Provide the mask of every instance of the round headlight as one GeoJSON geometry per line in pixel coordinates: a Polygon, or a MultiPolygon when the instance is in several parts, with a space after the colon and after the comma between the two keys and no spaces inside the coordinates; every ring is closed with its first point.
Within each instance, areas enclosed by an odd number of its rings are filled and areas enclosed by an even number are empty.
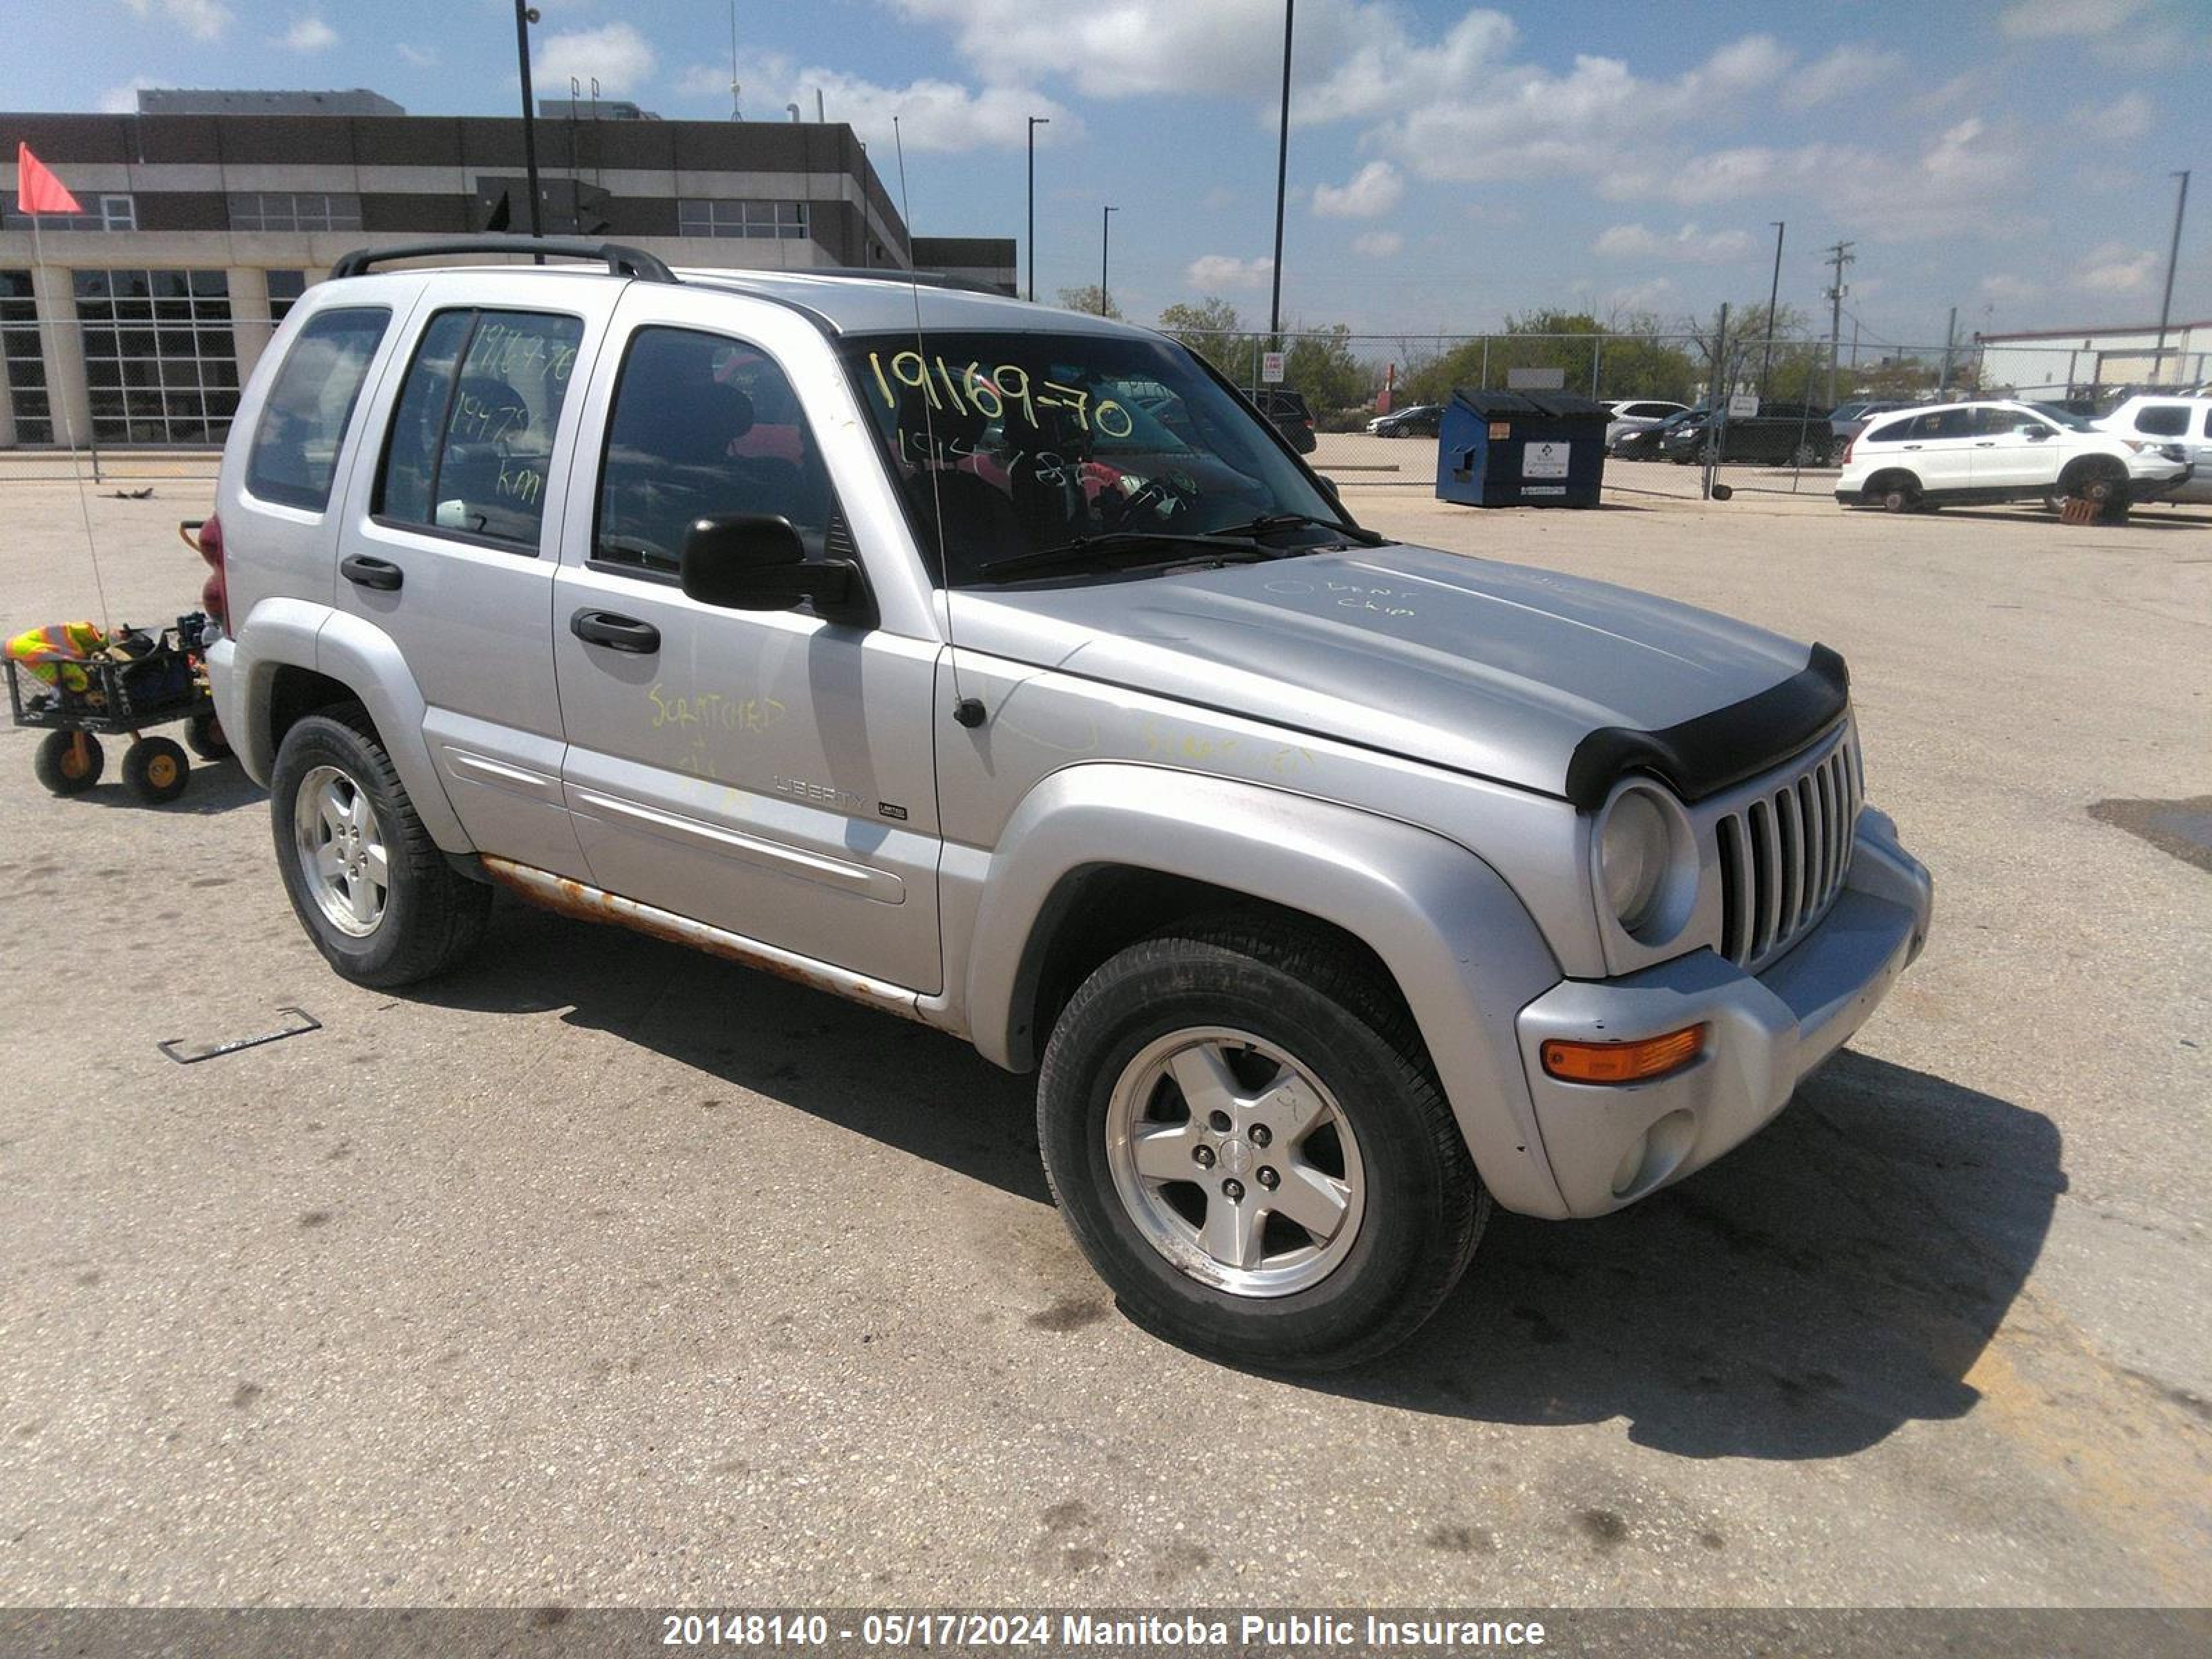
{"type": "Polygon", "coordinates": [[[1623,929],[1634,935],[1650,923],[1658,905],[1670,860],[1671,840],[1667,818],[1656,802],[1642,790],[1631,790],[1618,796],[1606,817],[1599,847],[1600,872],[1606,898],[1623,929]]]}

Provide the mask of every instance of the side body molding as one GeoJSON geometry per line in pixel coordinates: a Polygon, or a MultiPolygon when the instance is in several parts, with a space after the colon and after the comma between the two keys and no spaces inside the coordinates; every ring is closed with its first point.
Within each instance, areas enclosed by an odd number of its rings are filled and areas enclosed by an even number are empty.
{"type": "Polygon", "coordinates": [[[1425,830],[1335,804],[1237,781],[1136,764],[1096,763],[1065,768],[1039,782],[1005,825],[981,896],[968,962],[967,1009],[974,1044],[994,1062],[1021,1071],[1033,1065],[1042,1036],[1029,1028],[1048,939],[1073,878],[1106,866],[1132,866],[1205,882],[1318,917],[1365,941],[1392,973],[1419,1027],[1475,1164],[1496,1199],[1514,1212],[1561,1218],[1567,1212],[1543,1150],[1519,1052],[1514,1019],[1522,1006],[1560,981],[1560,970],[1520,902],[1491,867],[1462,847],[1425,830]]]}
{"type": "Polygon", "coordinates": [[[316,603],[278,597],[256,604],[234,644],[226,641],[216,647],[218,656],[251,665],[242,682],[234,672],[218,674],[217,684],[230,684],[230,700],[242,702],[242,708],[221,707],[218,713],[249,775],[266,787],[276,757],[269,735],[270,701],[278,670],[288,665],[316,672],[343,683],[365,706],[425,827],[441,850],[463,854],[474,849],[447,798],[422,734],[426,705],[396,643],[371,623],[316,603]]]}

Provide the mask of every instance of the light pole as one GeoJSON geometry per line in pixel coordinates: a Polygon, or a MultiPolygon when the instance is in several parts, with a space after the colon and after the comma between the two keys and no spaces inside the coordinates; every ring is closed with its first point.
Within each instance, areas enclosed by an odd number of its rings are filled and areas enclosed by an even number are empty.
{"type": "Polygon", "coordinates": [[[2185,170],[2174,174],[2179,180],[2174,223],[2160,309],[2154,379],[2164,367],[2164,356],[2173,284],[2191,173],[2185,170]]]}
{"type": "Polygon", "coordinates": [[[1041,125],[1050,125],[1049,118],[1030,116],[1028,119],[1028,245],[1029,267],[1028,299],[1032,304],[1036,299],[1035,158],[1035,129],[1041,125]]]}
{"type": "Polygon", "coordinates": [[[1295,0],[1285,0],[1285,11],[1279,150],[1278,184],[1272,276],[1269,350],[1279,348],[1281,277],[1291,75],[1291,59],[1295,0]]]}
{"type": "Polygon", "coordinates": [[[1102,317],[1110,314],[1110,301],[1108,286],[1109,253],[1110,246],[1110,216],[1119,209],[1109,204],[1102,209],[1102,255],[1099,313],[1102,317]]]}
{"type": "Polygon", "coordinates": [[[1778,301],[1778,284],[1785,225],[1784,222],[1771,222],[1778,232],[1765,346],[1759,388],[1762,401],[1767,395],[1776,324],[1776,311],[1778,301]]]}
{"type": "Polygon", "coordinates": [[[532,93],[528,27],[539,20],[538,9],[526,6],[524,0],[515,0],[515,18],[522,105],[524,141],[527,180],[530,234],[534,237],[541,234],[538,175],[534,127],[534,101],[532,93]]]}

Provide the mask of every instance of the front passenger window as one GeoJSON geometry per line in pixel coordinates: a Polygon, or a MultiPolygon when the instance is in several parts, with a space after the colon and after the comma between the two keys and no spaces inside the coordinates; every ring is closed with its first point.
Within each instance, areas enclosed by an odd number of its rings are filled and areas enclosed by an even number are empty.
{"type": "Polygon", "coordinates": [[[782,517],[796,530],[810,559],[823,558],[834,510],[830,482],[794,390],[777,362],[757,348],[723,337],[672,327],[641,327],[632,337],[617,383],[605,452],[593,550],[595,562],[665,574],[677,573],[685,532],[696,519],[747,514],[782,517]]]}

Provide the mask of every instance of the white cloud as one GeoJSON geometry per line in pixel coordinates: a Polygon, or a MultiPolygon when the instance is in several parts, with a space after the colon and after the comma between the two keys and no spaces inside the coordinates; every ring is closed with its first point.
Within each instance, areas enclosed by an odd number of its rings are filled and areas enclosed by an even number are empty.
{"type": "Polygon", "coordinates": [[[1319,185],[1313,190],[1313,213],[1322,217],[1368,218],[1382,216],[1396,207],[1405,193],[1405,182],[1398,169],[1387,161],[1370,162],[1342,186],[1319,185]]]}
{"type": "Polygon", "coordinates": [[[1674,303],[1678,296],[1677,286],[1672,279],[1663,276],[1612,290],[1607,296],[1607,305],[1614,314],[1656,310],[1674,303]]]}
{"type": "Polygon", "coordinates": [[[2130,295],[2147,292],[2153,287],[2160,268],[2160,257],[2155,251],[2132,249],[2121,243],[2106,243],[2096,248],[2075,269],[2072,285],[2084,292],[2113,295],[2130,295]]]}
{"type": "Polygon", "coordinates": [[[418,68],[434,67],[441,61],[435,48],[421,48],[404,42],[396,45],[397,54],[408,64],[418,68]]]}
{"type": "Polygon", "coordinates": [[[1791,62],[1790,54],[1768,36],[1752,36],[1719,49],[1698,67],[1664,82],[1640,79],[1620,60],[1582,55],[1566,75],[1529,65],[1499,65],[1460,94],[1414,106],[1386,121],[1368,136],[1426,178],[1462,181],[1504,179],[1526,180],[1571,175],[1612,175],[1648,149],[1655,132],[1707,118],[1747,94],[1772,86],[1791,62]]]}
{"type": "Polygon", "coordinates": [[[1193,260],[1185,270],[1186,281],[1192,288],[1209,294],[1230,290],[1255,290],[1268,284],[1273,270],[1273,260],[1266,256],[1246,260],[1219,254],[1207,254],[1193,260]]]}
{"type": "Polygon", "coordinates": [[[1751,235],[1740,229],[1705,232],[1692,222],[1669,234],[1656,233],[1640,223],[1615,226],[1604,230],[1593,243],[1593,252],[1601,257],[1711,264],[1724,263],[1746,257],[1754,246],[1751,235]]]}
{"type": "Polygon", "coordinates": [[[1999,27],[2006,36],[2024,40],[2101,36],[2142,15],[2148,9],[2149,0],[2021,0],[2000,16],[1999,27]]]}
{"type": "Polygon", "coordinates": [[[303,53],[319,52],[337,45],[339,38],[336,32],[319,16],[307,15],[296,19],[285,35],[283,44],[290,50],[303,53]]]}
{"type": "Polygon", "coordinates": [[[1795,107],[1809,108],[1893,79],[1904,70],[1906,62],[1901,53],[1853,44],[1838,46],[1790,78],[1784,100],[1795,107]]]}
{"type": "Polygon", "coordinates": [[[131,9],[141,17],[151,16],[156,9],[194,37],[203,40],[216,40],[222,34],[234,19],[234,13],[218,0],[126,0],[131,9]]]}
{"type": "Polygon", "coordinates": [[[1984,277],[1978,287],[1982,296],[1992,303],[2007,305],[2024,303],[2038,297],[2043,291],[2039,285],[2012,274],[1999,272],[1984,277]]]}
{"type": "MultiPolygon", "coordinates": [[[[787,57],[769,56],[740,64],[741,104],[754,118],[776,118],[790,104],[798,104],[805,118],[812,119],[817,89],[821,91],[829,120],[850,124],[871,146],[889,147],[896,135],[908,151],[962,152],[989,148],[1020,149],[1029,142],[1028,118],[1041,116],[1051,124],[1036,131],[1039,149],[1082,137],[1085,127],[1080,117],[1057,101],[1024,86],[992,84],[978,88],[939,79],[921,79],[897,87],[885,86],[838,70],[795,65],[787,57]]],[[[682,71],[675,82],[680,97],[726,100],[729,92],[728,70],[721,66],[698,64],[682,71]]],[[[893,165],[884,155],[878,165],[887,170],[893,165]]]]}
{"type": "Polygon", "coordinates": [[[2106,106],[2079,106],[2069,113],[2069,125],[2077,135],[2093,141],[2115,143],[2130,142],[2148,133],[2156,118],[2156,106],[2142,93],[2130,90],[2106,106]]]}
{"type": "Polygon", "coordinates": [[[567,81],[573,78],[584,84],[596,76],[605,94],[620,97],[636,90],[651,77],[657,64],[655,52],[640,32],[627,22],[614,22],[595,29],[575,30],[549,35],[539,41],[532,65],[533,74],[550,94],[556,89],[564,96],[567,81]]]}
{"type": "Polygon", "coordinates": [[[1370,231],[1356,237],[1351,245],[1354,252],[1364,257],[1376,258],[1393,258],[1403,251],[1405,239],[1400,233],[1391,230],[1370,231]]]}
{"type": "Polygon", "coordinates": [[[164,82],[154,77],[141,75],[133,76],[126,82],[110,88],[101,94],[97,101],[97,107],[102,112],[114,114],[135,113],[137,106],[137,95],[139,91],[162,86],[164,82]]]}

